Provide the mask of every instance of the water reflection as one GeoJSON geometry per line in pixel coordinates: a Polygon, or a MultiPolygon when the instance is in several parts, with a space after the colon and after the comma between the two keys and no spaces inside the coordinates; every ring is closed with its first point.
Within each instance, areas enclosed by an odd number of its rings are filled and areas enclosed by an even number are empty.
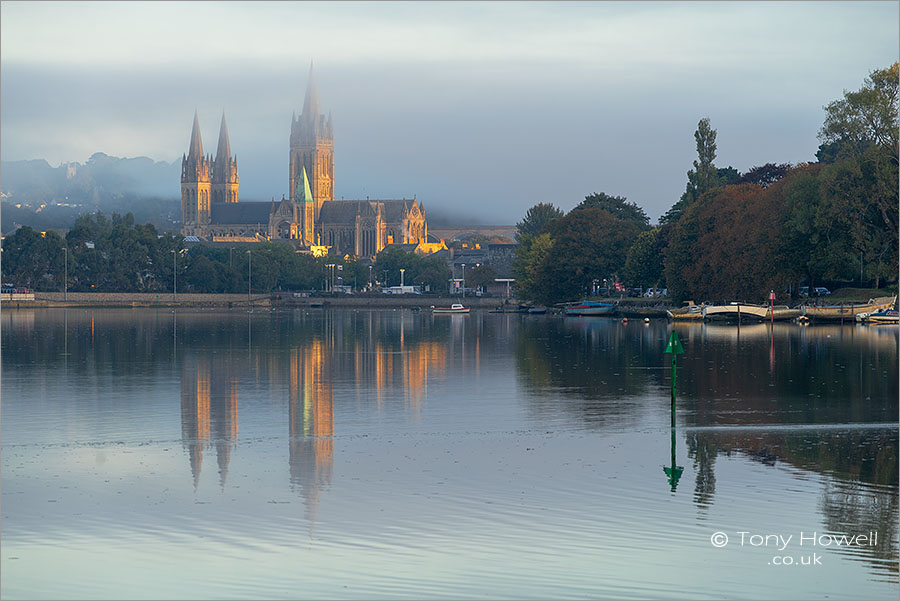
{"type": "Polygon", "coordinates": [[[300,487],[305,500],[308,521],[314,522],[322,490],[331,483],[334,463],[334,400],[325,347],[321,339],[315,339],[303,349],[291,349],[290,357],[289,416],[289,469],[291,485],[300,487]]]}
{"type": "MultiPolygon", "coordinates": [[[[678,416],[694,475],[692,498],[700,520],[706,520],[717,496],[717,462],[722,458],[741,458],[775,470],[784,466],[823,478],[820,508],[829,533],[879,531],[878,546],[838,550],[866,561],[879,577],[897,579],[898,448],[898,368],[898,330],[851,325],[798,326],[791,324],[728,325],[679,323],[674,326],[625,324],[613,319],[523,321],[516,346],[517,364],[531,410],[546,420],[559,415],[590,428],[626,428],[655,419],[662,429],[671,371],[663,354],[669,332],[677,330],[686,349],[678,364],[678,416]]],[[[671,492],[676,492],[675,428],[671,428],[671,465],[665,468],[671,492]]]]}
{"type": "Polygon", "coordinates": [[[220,355],[198,355],[190,352],[183,360],[181,382],[181,409],[182,443],[188,455],[195,491],[198,485],[202,467],[204,451],[212,445],[215,449],[220,485],[223,489],[227,478],[229,459],[238,437],[238,381],[233,362],[229,357],[220,355]]]}
{"type": "MultiPolygon", "coordinates": [[[[273,596],[292,589],[323,597],[461,596],[669,597],[676,570],[697,582],[679,596],[772,596],[771,572],[709,547],[713,530],[756,525],[847,533],[879,531],[878,546],[831,551],[833,562],[815,578],[852,579],[836,596],[852,591],[889,598],[896,593],[898,545],[897,329],[832,326],[678,324],[685,351],[678,359],[677,430],[671,427],[669,356],[662,353],[673,328],[667,324],[478,313],[451,319],[399,311],[305,311],[239,312],[146,310],[3,311],[3,411],[4,547],[23,559],[4,564],[5,596],[40,588],[47,565],[84,567],[88,559],[120,554],[119,588],[98,588],[99,574],[74,573],[75,584],[98,597],[134,589],[133,575],[154,580],[162,572],[181,590],[146,589],[168,597],[240,597],[265,585],[273,596]],[[705,583],[711,564],[735,577],[738,584],[705,583]],[[197,565],[190,560],[215,540],[217,564],[197,565]],[[209,584],[227,570],[237,588],[209,584]],[[198,534],[205,542],[188,542],[183,533],[198,534]],[[93,555],[70,552],[82,543],[93,555]]],[[[808,597],[809,578],[786,577],[788,596],[808,597]]]]}

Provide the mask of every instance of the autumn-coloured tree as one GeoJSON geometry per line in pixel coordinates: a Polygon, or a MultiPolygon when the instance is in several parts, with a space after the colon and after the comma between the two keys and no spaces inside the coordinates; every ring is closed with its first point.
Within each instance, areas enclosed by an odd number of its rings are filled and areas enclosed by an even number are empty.
{"type": "Polygon", "coordinates": [[[742,184],[715,189],[702,196],[687,209],[672,233],[665,262],[665,273],[670,293],[681,301],[690,298],[712,301],[727,301],[740,300],[761,302],[778,281],[779,266],[776,261],[776,243],[779,221],[779,209],[773,195],[758,185],[742,184]]]}

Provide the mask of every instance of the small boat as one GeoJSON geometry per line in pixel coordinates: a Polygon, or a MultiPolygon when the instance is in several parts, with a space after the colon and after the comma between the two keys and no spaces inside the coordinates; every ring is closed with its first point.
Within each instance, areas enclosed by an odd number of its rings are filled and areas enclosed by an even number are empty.
{"type": "Polygon", "coordinates": [[[521,304],[517,306],[503,305],[498,307],[488,312],[495,313],[528,313],[533,307],[530,305],[525,305],[521,304]]]}
{"type": "Polygon", "coordinates": [[[598,302],[596,301],[586,301],[576,305],[572,305],[565,307],[565,315],[581,316],[604,315],[610,315],[616,312],[617,306],[616,304],[598,302]]]}
{"type": "Polygon", "coordinates": [[[761,305],[757,305],[735,302],[719,305],[706,305],[703,310],[704,319],[731,319],[735,320],[748,319],[762,320],[768,315],[768,307],[761,305]]]}
{"type": "Polygon", "coordinates": [[[667,317],[675,321],[701,321],[703,318],[702,307],[695,304],[692,300],[686,302],[684,307],[666,310],[667,317]]]}
{"type": "Polygon", "coordinates": [[[544,307],[530,307],[527,311],[528,314],[537,315],[546,314],[548,310],[544,307]]]}
{"type": "Polygon", "coordinates": [[[461,304],[456,303],[451,305],[451,307],[432,307],[433,314],[468,314],[470,310],[470,307],[465,307],[461,304]]]}
{"type": "Polygon", "coordinates": [[[889,309],[879,309],[871,313],[864,313],[857,315],[856,320],[864,323],[871,324],[896,324],[900,323],[900,314],[897,310],[889,309]]]}
{"type": "Polygon", "coordinates": [[[804,306],[804,313],[808,318],[820,320],[838,320],[847,319],[854,320],[856,316],[862,313],[872,313],[880,309],[892,309],[896,307],[897,296],[891,297],[882,297],[869,299],[868,303],[860,304],[849,303],[845,304],[821,306],[804,306]]]}
{"type": "Polygon", "coordinates": [[[792,309],[786,305],[775,305],[774,307],[770,307],[766,314],[765,319],[768,320],[791,320],[801,316],[802,312],[801,309],[797,308],[792,309]]]}

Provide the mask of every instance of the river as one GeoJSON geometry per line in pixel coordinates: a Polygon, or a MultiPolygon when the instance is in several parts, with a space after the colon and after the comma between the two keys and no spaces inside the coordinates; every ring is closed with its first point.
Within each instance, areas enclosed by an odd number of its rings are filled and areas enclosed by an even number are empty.
{"type": "Polygon", "coordinates": [[[487,313],[439,316],[402,310],[299,310],[40,309],[2,311],[2,526],[0,595],[4,598],[623,598],[898,598],[898,330],[897,326],[827,325],[676,325],[684,351],[677,359],[676,428],[671,430],[671,355],[662,353],[673,329],[668,322],[487,313]]]}

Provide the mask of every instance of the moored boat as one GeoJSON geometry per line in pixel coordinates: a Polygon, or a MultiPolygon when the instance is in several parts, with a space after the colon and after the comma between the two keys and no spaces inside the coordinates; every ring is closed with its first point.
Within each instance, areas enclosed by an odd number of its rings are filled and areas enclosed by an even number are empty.
{"type": "Polygon", "coordinates": [[[606,303],[594,301],[584,301],[582,303],[565,307],[565,315],[580,316],[610,315],[616,312],[617,304],[606,303]]]}
{"type": "Polygon", "coordinates": [[[537,315],[545,314],[548,312],[547,311],[546,307],[530,307],[527,311],[528,314],[537,315]]]}
{"type": "Polygon", "coordinates": [[[802,312],[800,308],[791,308],[786,305],[776,305],[768,309],[765,318],[767,320],[791,320],[801,316],[802,312]]]}
{"type": "Polygon", "coordinates": [[[702,306],[697,305],[692,301],[686,301],[685,306],[678,308],[670,309],[666,311],[667,316],[674,321],[701,321],[703,318],[702,306]]]}
{"type": "Polygon", "coordinates": [[[856,316],[862,313],[873,313],[880,309],[893,309],[896,304],[897,296],[891,297],[882,297],[869,299],[868,303],[860,304],[854,303],[823,305],[812,305],[804,307],[804,315],[809,318],[819,320],[836,320],[849,319],[854,320],[856,316]]]}
{"type": "Polygon", "coordinates": [[[759,320],[763,319],[767,316],[769,309],[767,306],[735,302],[718,305],[706,305],[703,309],[703,316],[707,319],[730,319],[734,320],[749,319],[759,320]]]}
{"type": "Polygon", "coordinates": [[[900,323],[900,314],[897,310],[889,309],[879,309],[871,313],[864,313],[857,315],[856,319],[864,323],[871,324],[896,324],[900,323]]]}
{"type": "Polygon", "coordinates": [[[467,307],[465,307],[461,304],[456,303],[451,305],[451,307],[432,307],[433,314],[466,314],[471,310],[467,307]]]}

